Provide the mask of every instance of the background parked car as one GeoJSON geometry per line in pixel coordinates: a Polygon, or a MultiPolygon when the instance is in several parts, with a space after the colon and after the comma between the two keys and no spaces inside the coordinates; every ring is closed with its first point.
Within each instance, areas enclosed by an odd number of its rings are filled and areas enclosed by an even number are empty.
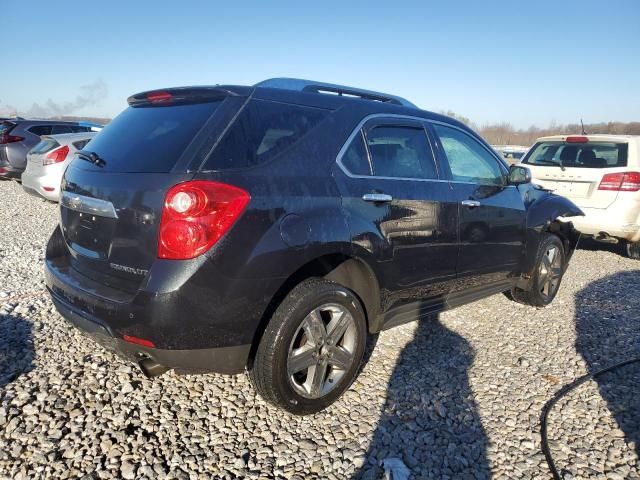
{"type": "Polygon", "coordinates": [[[26,168],[22,175],[22,186],[25,191],[36,196],[40,196],[52,201],[58,201],[62,176],[67,166],[77,151],[83,149],[98,132],[83,132],[78,133],[44,136],[38,144],[28,153],[26,168]]]}
{"type": "Polygon", "coordinates": [[[40,137],[44,135],[51,135],[92,131],[93,127],[75,122],[40,120],[29,120],[17,119],[15,120],[7,120],[0,122],[0,177],[19,179],[26,166],[26,155],[34,146],[40,142],[40,137]]]}
{"type": "Polygon", "coordinates": [[[624,135],[559,135],[540,138],[521,162],[531,170],[534,180],[542,186],[570,199],[583,210],[585,216],[572,219],[575,228],[599,241],[609,243],[623,242],[627,256],[640,260],[640,136],[624,135]]]}

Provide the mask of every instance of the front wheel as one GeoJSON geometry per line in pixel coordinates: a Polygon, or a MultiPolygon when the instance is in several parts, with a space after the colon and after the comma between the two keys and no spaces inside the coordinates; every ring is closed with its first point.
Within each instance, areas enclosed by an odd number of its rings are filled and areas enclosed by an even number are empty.
{"type": "Polygon", "coordinates": [[[249,375],[252,383],[260,395],[269,402],[292,413],[301,415],[315,413],[329,406],[351,385],[357,374],[365,350],[367,335],[365,315],[359,300],[351,291],[336,283],[316,278],[304,281],[293,289],[276,310],[261,339],[249,375]]]}
{"type": "Polygon", "coordinates": [[[566,257],[562,241],[556,236],[552,234],[547,234],[541,243],[537,254],[536,265],[531,281],[531,287],[528,291],[517,288],[511,289],[511,297],[517,302],[537,307],[544,307],[550,304],[555,297],[559,289],[563,275],[566,269],[566,257]]]}

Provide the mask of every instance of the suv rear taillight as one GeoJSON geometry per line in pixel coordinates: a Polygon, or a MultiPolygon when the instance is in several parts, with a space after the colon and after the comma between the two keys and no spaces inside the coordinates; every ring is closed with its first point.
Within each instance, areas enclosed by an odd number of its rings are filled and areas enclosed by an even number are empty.
{"type": "Polygon", "coordinates": [[[24,140],[24,137],[11,135],[7,134],[3,134],[1,135],[0,136],[0,144],[7,144],[17,142],[24,140]]]}
{"type": "Polygon", "coordinates": [[[69,152],[69,146],[65,145],[54,150],[47,154],[43,161],[43,165],[49,165],[62,162],[65,160],[69,152]]]}
{"type": "Polygon", "coordinates": [[[209,249],[229,230],[244,211],[250,200],[250,195],[245,191],[237,187],[217,182],[195,180],[176,185],[167,192],[162,213],[158,245],[158,257],[165,259],[188,259],[196,257],[209,249]]]}
{"type": "Polygon", "coordinates": [[[618,173],[612,173],[604,175],[597,190],[622,191],[636,192],[640,190],[640,172],[620,172],[618,173]]]}

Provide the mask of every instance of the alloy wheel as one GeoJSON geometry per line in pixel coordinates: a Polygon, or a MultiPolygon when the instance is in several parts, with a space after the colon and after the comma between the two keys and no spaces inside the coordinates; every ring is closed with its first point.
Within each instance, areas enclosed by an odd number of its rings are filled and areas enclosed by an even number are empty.
{"type": "Polygon", "coordinates": [[[316,399],[326,395],[337,386],[344,375],[351,367],[354,361],[357,344],[357,329],[355,321],[350,312],[342,305],[335,303],[329,303],[320,306],[311,311],[300,324],[290,344],[287,362],[287,372],[290,384],[298,394],[304,397],[316,399]]]}
{"type": "Polygon", "coordinates": [[[543,256],[539,267],[538,286],[540,292],[545,301],[548,300],[554,296],[558,288],[562,275],[562,256],[557,246],[552,245],[547,250],[543,256]]]}

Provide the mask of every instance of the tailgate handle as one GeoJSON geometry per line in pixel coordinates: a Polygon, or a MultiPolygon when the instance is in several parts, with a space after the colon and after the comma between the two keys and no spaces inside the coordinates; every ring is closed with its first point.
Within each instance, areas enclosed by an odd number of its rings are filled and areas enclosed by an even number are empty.
{"type": "Polygon", "coordinates": [[[479,207],[482,204],[478,201],[474,200],[463,200],[461,203],[461,205],[471,208],[479,207]]]}
{"type": "Polygon", "coordinates": [[[104,217],[117,219],[118,217],[115,209],[112,203],[108,201],[64,191],[60,200],[61,205],[71,210],[77,211],[82,213],[104,217]]]}
{"type": "Polygon", "coordinates": [[[393,200],[393,198],[391,195],[379,193],[371,193],[363,195],[362,199],[365,201],[372,202],[389,202],[393,200]]]}

